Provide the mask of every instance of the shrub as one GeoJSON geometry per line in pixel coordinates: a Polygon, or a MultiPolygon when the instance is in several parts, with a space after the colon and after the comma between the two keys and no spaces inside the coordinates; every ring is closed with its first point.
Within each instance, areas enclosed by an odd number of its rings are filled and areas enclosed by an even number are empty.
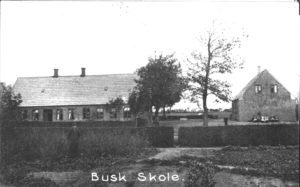
{"type": "Polygon", "coordinates": [[[183,127],[179,128],[179,145],[184,146],[201,147],[224,146],[230,145],[243,146],[247,146],[251,145],[255,146],[262,145],[299,145],[299,125],[289,125],[281,124],[279,125],[252,125],[230,126],[199,127],[183,127]]]}
{"type": "Polygon", "coordinates": [[[191,163],[191,167],[190,167],[187,175],[187,179],[185,182],[185,187],[193,187],[198,186],[213,187],[215,184],[214,178],[215,170],[214,166],[210,163],[200,163],[196,161],[194,161],[191,163]]]}
{"type": "Polygon", "coordinates": [[[14,128],[12,129],[7,129],[8,135],[5,139],[3,143],[4,148],[3,152],[3,156],[5,161],[10,162],[15,160],[27,160],[27,161],[39,159],[57,159],[62,156],[66,154],[68,145],[67,138],[67,129],[55,128],[14,128]]]}
{"type": "Polygon", "coordinates": [[[81,133],[79,143],[79,148],[80,152],[92,157],[94,156],[107,155],[121,155],[134,154],[139,152],[148,145],[145,137],[142,131],[138,132],[139,131],[135,128],[90,128],[86,129],[82,128],[80,131],[81,133]]]}

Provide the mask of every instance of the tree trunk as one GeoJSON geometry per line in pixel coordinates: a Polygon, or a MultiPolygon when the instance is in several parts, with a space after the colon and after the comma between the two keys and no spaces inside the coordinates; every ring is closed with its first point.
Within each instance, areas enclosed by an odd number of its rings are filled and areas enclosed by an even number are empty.
{"type": "Polygon", "coordinates": [[[154,126],[158,126],[159,124],[158,114],[159,112],[159,107],[155,107],[155,111],[154,122],[154,126]]]}
{"type": "Polygon", "coordinates": [[[207,96],[203,96],[203,107],[204,111],[203,116],[203,126],[208,126],[208,110],[206,100],[207,100],[207,96]]]}
{"type": "Polygon", "coordinates": [[[148,116],[149,116],[149,120],[150,124],[153,124],[153,120],[152,109],[151,109],[148,116]]]}
{"type": "Polygon", "coordinates": [[[165,106],[163,108],[163,119],[165,120],[166,119],[166,115],[165,106]]]}
{"type": "Polygon", "coordinates": [[[159,108],[160,107],[155,107],[155,118],[158,118],[159,108]]]}
{"type": "Polygon", "coordinates": [[[209,39],[207,45],[208,54],[208,58],[206,68],[206,73],[204,83],[203,100],[203,111],[204,109],[203,118],[203,126],[208,126],[208,114],[207,101],[208,91],[209,77],[210,71],[211,57],[212,59],[211,52],[211,38],[209,35],[209,39]]]}
{"type": "Polygon", "coordinates": [[[148,124],[146,125],[151,126],[152,126],[153,122],[152,115],[152,107],[149,107],[148,110],[148,112],[146,112],[147,119],[148,123],[147,121],[148,124]]]}

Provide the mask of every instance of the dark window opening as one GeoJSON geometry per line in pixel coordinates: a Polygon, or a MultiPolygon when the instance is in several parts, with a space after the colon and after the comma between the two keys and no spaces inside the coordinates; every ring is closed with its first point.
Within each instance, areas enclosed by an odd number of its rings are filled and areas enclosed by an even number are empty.
{"type": "Polygon", "coordinates": [[[124,110],[124,118],[128,119],[131,118],[130,108],[129,107],[125,107],[124,110]]]}
{"type": "Polygon", "coordinates": [[[272,85],[271,88],[271,93],[277,93],[278,92],[278,88],[277,85],[272,85]]]}
{"type": "Polygon", "coordinates": [[[83,119],[90,119],[90,109],[88,108],[83,108],[83,119]]]}
{"type": "Polygon", "coordinates": [[[104,109],[102,108],[97,108],[96,113],[97,111],[97,119],[104,119],[104,109]]]}
{"type": "Polygon", "coordinates": [[[56,120],[63,120],[63,110],[61,109],[57,109],[56,112],[56,120]]]}
{"type": "Polygon", "coordinates": [[[74,109],[68,109],[68,119],[70,120],[74,120],[75,118],[74,113],[74,109]]]}
{"type": "Polygon", "coordinates": [[[27,110],[23,110],[22,113],[22,119],[25,120],[28,118],[28,111],[27,110]]]}
{"type": "Polygon", "coordinates": [[[39,111],[40,110],[36,109],[32,111],[32,120],[36,120],[35,121],[39,120],[39,111]]]}
{"type": "Polygon", "coordinates": [[[255,93],[261,93],[262,90],[262,86],[260,85],[255,85],[255,93]]]}
{"type": "Polygon", "coordinates": [[[43,120],[46,121],[52,121],[53,117],[53,113],[52,109],[44,109],[43,112],[43,120]]]}
{"type": "Polygon", "coordinates": [[[116,119],[117,117],[117,113],[116,108],[112,108],[110,111],[110,119],[116,119]]]}

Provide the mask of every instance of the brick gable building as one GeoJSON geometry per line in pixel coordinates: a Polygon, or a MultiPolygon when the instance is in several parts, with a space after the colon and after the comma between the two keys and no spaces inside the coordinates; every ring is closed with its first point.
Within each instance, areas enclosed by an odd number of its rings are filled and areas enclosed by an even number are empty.
{"type": "Polygon", "coordinates": [[[108,106],[107,103],[112,99],[120,97],[124,100],[128,97],[131,90],[135,85],[135,81],[136,75],[132,74],[121,74],[99,75],[85,75],[85,68],[82,68],[82,72],[81,75],[75,76],[59,76],[56,68],[52,77],[19,77],[14,85],[14,93],[20,93],[22,97],[22,102],[20,106],[23,114],[23,119],[37,121],[74,121],[97,120],[131,120],[132,116],[130,113],[129,107],[125,105],[118,109],[112,106],[108,106]]]}
{"type": "Polygon", "coordinates": [[[295,113],[296,102],[291,99],[291,95],[289,91],[280,83],[266,70],[264,70],[256,75],[241,91],[234,99],[232,103],[232,119],[240,121],[250,121],[256,116],[276,117],[281,121],[296,121],[296,111],[295,113]]]}

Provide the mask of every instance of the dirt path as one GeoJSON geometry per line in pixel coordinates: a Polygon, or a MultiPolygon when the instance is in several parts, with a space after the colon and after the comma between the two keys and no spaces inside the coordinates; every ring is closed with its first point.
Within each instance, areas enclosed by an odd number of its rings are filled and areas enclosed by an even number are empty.
{"type": "Polygon", "coordinates": [[[171,160],[185,156],[201,158],[205,158],[209,157],[214,156],[215,151],[218,151],[222,149],[220,148],[181,148],[177,147],[179,148],[158,148],[159,152],[158,154],[149,158],[151,161],[151,159],[158,160],[171,160]]]}

